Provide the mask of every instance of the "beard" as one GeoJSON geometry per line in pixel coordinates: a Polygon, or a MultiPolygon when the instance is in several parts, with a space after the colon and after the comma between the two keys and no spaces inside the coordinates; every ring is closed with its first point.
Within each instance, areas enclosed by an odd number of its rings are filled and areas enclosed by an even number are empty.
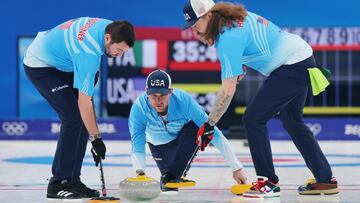
{"type": "Polygon", "coordinates": [[[105,55],[109,58],[114,58],[116,57],[109,54],[106,52],[105,55]]]}
{"type": "Polygon", "coordinates": [[[105,55],[110,58],[115,58],[115,56],[112,56],[109,52],[109,46],[105,45],[105,55]]]}
{"type": "Polygon", "coordinates": [[[203,43],[203,44],[207,44],[208,46],[208,43],[206,39],[205,38],[205,34],[197,31],[195,32],[193,32],[196,39],[203,43]]]}
{"type": "Polygon", "coordinates": [[[105,48],[105,55],[110,58],[116,58],[114,56],[110,55],[110,54],[107,48],[105,48]]]}

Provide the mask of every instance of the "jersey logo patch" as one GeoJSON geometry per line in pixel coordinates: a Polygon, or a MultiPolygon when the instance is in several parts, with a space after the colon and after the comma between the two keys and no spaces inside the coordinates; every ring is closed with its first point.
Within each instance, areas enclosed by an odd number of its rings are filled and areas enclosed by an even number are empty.
{"type": "Polygon", "coordinates": [[[242,20],[238,20],[237,22],[237,26],[241,28],[244,26],[244,21],[242,20]]]}
{"type": "Polygon", "coordinates": [[[260,16],[257,17],[257,22],[262,24],[266,26],[268,26],[269,22],[268,20],[260,16]]]}

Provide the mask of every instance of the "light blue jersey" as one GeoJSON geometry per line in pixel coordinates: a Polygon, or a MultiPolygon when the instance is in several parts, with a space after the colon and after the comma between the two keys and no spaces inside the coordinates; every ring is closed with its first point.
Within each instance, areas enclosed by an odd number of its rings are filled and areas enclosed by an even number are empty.
{"type": "Polygon", "coordinates": [[[86,95],[92,96],[94,89],[94,82],[96,73],[99,69],[102,55],[104,54],[104,35],[106,26],[112,22],[112,21],[104,19],[87,17],[80,17],[82,18],[73,19],[61,24],[50,30],[41,33],[40,31],[28,49],[24,59],[24,64],[30,67],[53,67],[61,71],[68,72],[74,72],[74,87],[86,95]]]}
{"type": "MultiPolygon", "coordinates": [[[[129,130],[131,135],[132,149],[132,162],[135,170],[140,169],[145,170],[145,144],[148,142],[154,145],[159,145],[168,143],[177,138],[178,133],[187,122],[192,121],[199,127],[207,120],[208,116],[201,106],[188,94],[181,90],[174,89],[169,102],[167,118],[164,120],[151,105],[146,94],[146,93],[141,94],[136,100],[132,106],[129,118],[129,130]]],[[[220,130],[216,127],[212,143],[221,153],[234,172],[235,170],[242,168],[242,164],[238,160],[232,150],[229,143],[220,130]]]]}
{"type": "Polygon", "coordinates": [[[215,43],[221,65],[221,74],[223,79],[240,75],[245,74],[244,65],[257,71],[266,76],[270,75],[271,72],[282,65],[287,64],[293,64],[304,60],[312,55],[312,48],[302,39],[299,36],[283,31],[271,22],[264,18],[248,11],[245,21],[237,22],[234,28],[224,27],[215,43]]]}

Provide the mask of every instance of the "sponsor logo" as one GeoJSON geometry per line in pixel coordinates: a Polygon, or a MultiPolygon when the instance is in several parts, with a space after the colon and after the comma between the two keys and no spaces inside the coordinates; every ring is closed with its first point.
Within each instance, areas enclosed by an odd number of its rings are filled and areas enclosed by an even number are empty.
{"type": "Polygon", "coordinates": [[[308,126],[310,130],[314,135],[315,136],[316,136],[321,133],[322,129],[322,128],[321,124],[317,123],[306,123],[307,127],[308,126]]]}
{"type": "Polygon", "coordinates": [[[56,87],[51,90],[53,93],[60,90],[65,89],[63,88],[67,88],[70,86],[66,84],[61,86],[56,87]]]}
{"type": "Polygon", "coordinates": [[[345,130],[344,134],[347,135],[355,135],[360,137],[360,125],[348,124],[346,124],[344,128],[346,128],[343,130],[345,130]]]}
{"type": "Polygon", "coordinates": [[[2,125],[2,130],[8,135],[13,136],[11,135],[16,135],[18,136],[22,135],[27,131],[28,127],[27,123],[23,122],[4,122],[2,125]]]}
{"type": "Polygon", "coordinates": [[[51,123],[51,132],[52,134],[56,134],[60,132],[61,126],[61,124],[59,123],[51,123]]]}

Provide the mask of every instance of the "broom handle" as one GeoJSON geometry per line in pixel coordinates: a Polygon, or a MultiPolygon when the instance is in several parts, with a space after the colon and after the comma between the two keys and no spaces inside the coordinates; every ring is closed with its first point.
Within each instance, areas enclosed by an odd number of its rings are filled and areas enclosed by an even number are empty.
{"type": "Polygon", "coordinates": [[[189,170],[192,163],[194,159],[197,155],[198,152],[200,148],[200,146],[198,145],[192,155],[188,162],[183,174],[183,177],[186,177],[187,173],[189,170]]]}
{"type": "Polygon", "coordinates": [[[100,173],[100,177],[102,190],[102,194],[105,198],[107,194],[106,190],[105,183],[103,168],[102,161],[100,157],[99,167],[100,173]]]}

